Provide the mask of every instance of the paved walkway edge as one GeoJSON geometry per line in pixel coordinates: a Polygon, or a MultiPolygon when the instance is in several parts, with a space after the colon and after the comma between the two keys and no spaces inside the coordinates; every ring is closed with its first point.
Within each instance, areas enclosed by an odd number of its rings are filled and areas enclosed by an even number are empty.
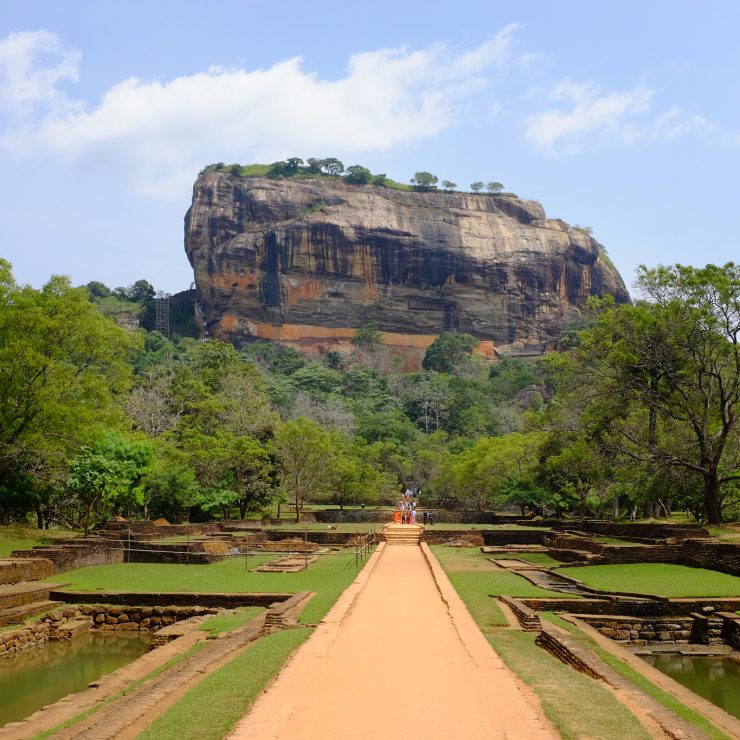
{"type": "Polygon", "coordinates": [[[425,559],[430,569],[440,595],[447,607],[450,618],[461,642],[476,665],[493,665],[507,673],[527,704],[533,709],[545,730],[550,732],[552,737],[560,736],[544,713],[539,699],[533,690],[525,684],[521,680],[511,669],[506,666],[483,634],[471,615],[440,564],[426,543],[422,542],[420,546],[425,559]]]}
{"type": "MultiPolygon", "coordinates": [[[[241,734],[240,729],[244,724],[249,722],[249,716],[274,683],[280,676],[302,653],[314,651],[318,655],[325,655],[339,634],[339,629],[342,623],[351,612],[377,564],[386,546],[386,542],[381,542],[352,582],[343,592],[329,611],[319,623],[314,632],[290,657],[275,677],[272,682],[265,687],[248,711],[238,722],[232,730],[229,738],[237,737],[241,734]]],[[[289,720],[292,709],[286,707],[286,711],[282,719],[283,726],[289,720]]],[[[271,737],[279,737],[279,730],[271,737]]]]}

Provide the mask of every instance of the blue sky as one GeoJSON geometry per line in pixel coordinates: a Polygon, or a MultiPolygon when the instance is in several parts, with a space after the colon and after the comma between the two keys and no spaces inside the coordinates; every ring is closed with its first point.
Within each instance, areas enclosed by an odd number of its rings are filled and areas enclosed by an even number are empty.
{"type": "Polygon", "coordinates": [[[549,217],[591,227],[631,287],[636,265],[723,263],[736,258],[740,152],[740,3],[730,0],[632,2],[466,1],[307,2],[130,0],[3,0],[0,10],[0,255],[12,261],[17,280],[40,286],[52,273],[69,274],[76,285],[96,278],[113,287],[144,278],[170,293],[188,287],[193,277],[183,251],[183,220],[197,171],[210,162],[269,162],[288,156],[338,156],[346,165],[360,163],[406,183],[416,170],[428,170],[467,189],[474,180],[497,180],[522,197],[540,200],[549,217]]]}

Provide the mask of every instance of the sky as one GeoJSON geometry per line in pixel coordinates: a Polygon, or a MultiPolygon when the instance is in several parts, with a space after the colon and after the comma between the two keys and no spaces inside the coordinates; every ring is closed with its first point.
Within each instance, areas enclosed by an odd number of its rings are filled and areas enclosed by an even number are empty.
{"type": "Polygon", "coordinates": [[[144,278],[168,293],[189,288],[193,276],[183,249],[183,222],[197,174],[209,162],[268,163],[287,157],[337,157],[347,165],[358,163],[406,183],[421,169],[468,189],[471,182],[496,180],[521,197],[540,201],[549,217],[592,228],[631,289],[637,265],[724,263],[737,258],[740,160],[740,4],[734,0],[685,1],[501,0],[375,0],[370,4],[341,0],[212,0],[207,4],[185,0],[1,0],[0,11],[0,255],[12,263],[16,281],[40,286],[53,274],[68,274],[75,285],[98,279],[113,288],[144,278]]]}

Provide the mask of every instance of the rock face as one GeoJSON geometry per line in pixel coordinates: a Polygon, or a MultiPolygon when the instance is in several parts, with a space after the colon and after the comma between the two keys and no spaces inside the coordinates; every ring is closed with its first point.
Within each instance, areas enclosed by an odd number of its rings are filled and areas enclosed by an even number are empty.
{"type": "Polygon", "coordinates": [[[332,180],[241,178],[227,173],[204,171],[195,183],[193,201],[185,220],[185,247],[194,272],[199,316],[208,334],[239,345],[256,338],[292,343],[315,351],[346,347],[356,328],[375,320],[384,334],[384,341],[409,358],[418,360],[436,335],[445,330],[459,330],[479,338],[483,354],[541,353],[556,342],[561,329],[575,317],[589,296],[611,294],[621,303],[630,299],[618,271],[605,262],[594,239],[558,220],[547,219],[541,204],[512,197],[456,193],[399,191],[375,186],[355,186],[332,180]]]}

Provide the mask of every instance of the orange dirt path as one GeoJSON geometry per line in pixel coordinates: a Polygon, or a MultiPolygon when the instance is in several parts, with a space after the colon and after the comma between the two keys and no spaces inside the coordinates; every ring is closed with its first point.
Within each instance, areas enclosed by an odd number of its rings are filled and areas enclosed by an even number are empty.
{"type": "Polygon", "coordinates": [[[533,696],[504,665],[478,629],[433,556],[419,546],[380,546],[356,581],[350,586],[307,642],[297,652],[272,685],[236,727],[231,737],[238,740],[323,740],[393,738],[428,740],[459,738],[470,740],[501,738],[550,738],[558,736],[538,710],[533,696]]]}

